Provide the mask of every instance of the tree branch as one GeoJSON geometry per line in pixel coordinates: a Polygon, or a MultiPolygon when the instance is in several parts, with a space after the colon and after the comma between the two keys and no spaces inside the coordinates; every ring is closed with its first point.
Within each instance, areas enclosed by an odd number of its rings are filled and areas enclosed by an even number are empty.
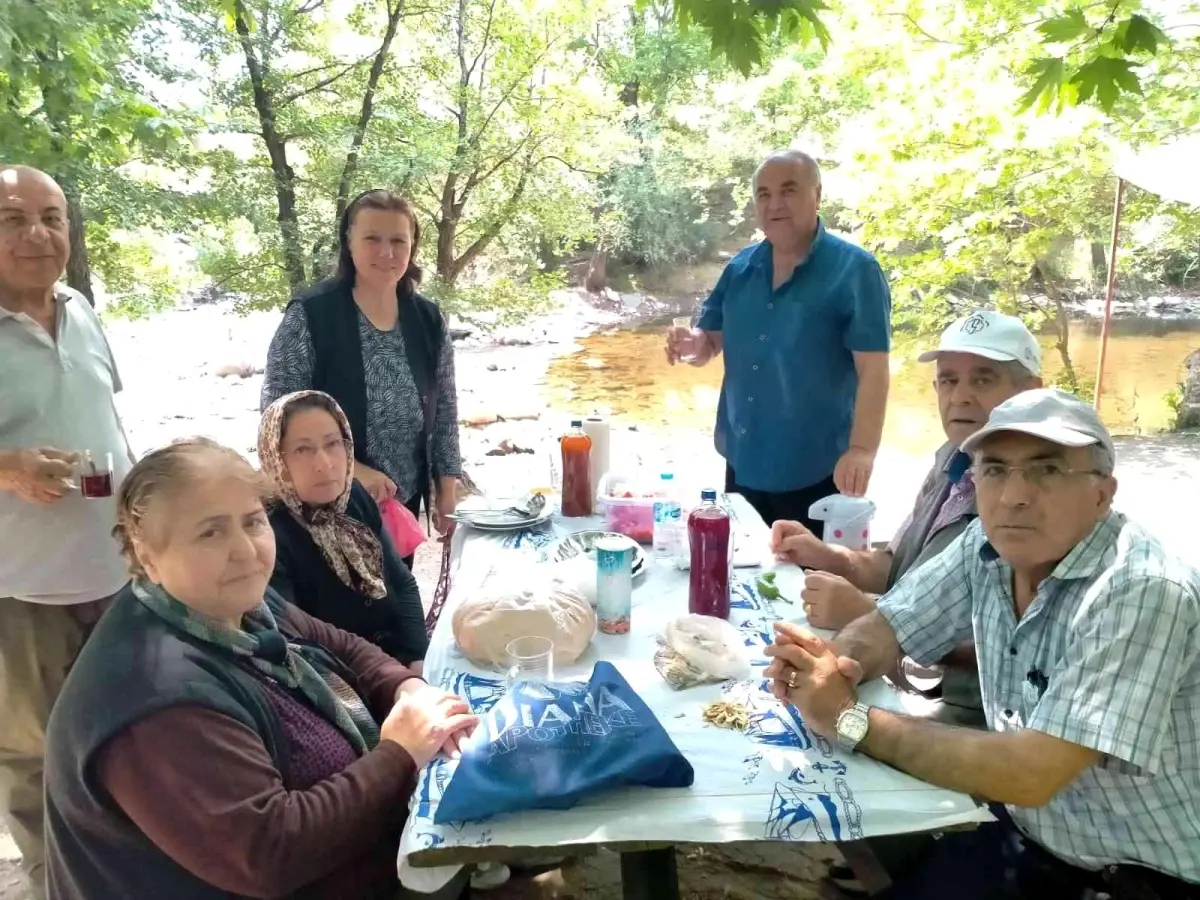
{"type": "Polygon", "coordinates": [[[367,59],[361,59],[343,67],[339,72],[324,79],[309,87],[294,92],[279,99],[276,104],[277,108],[282,108],[306,96],[322,91],[351,73],[356,68],[364,63],[367,59]]]}
{"type": "Polygon", "coordinates": [[[885,13],[885,16],[902,18],[909,23],[912,28],[924,37],[930,42],[954,46],[965,46],[962,42],[953,41],[937,37],[931,34],[922,27],[913,16],[907,13],[892,13],[885,13]]]}
{"type": "Polygon", "coordinates": [[[494,13],[496,0],[490,0],[484,34],[479,50],[469,68],[467,74],[467,80],[469,81],[485,52],[489,41],[494,18],[494,13]]]}

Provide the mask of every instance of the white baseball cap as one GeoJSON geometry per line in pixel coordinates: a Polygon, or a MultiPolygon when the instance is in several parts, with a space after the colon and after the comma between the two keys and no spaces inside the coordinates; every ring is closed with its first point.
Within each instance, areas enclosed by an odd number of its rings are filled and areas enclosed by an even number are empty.
{"type": "Polygon", "coordinates": [[[988,437],[999,432],[1018,432],[1041,438],[1061,446],[1074,447],[1099,445],[1106,454],[1111,465],[1115,462],[1115,449],[1110,435],[1092,405],[1083,401],[1073,394],[1054,388],[1042,388],[1022,392],[995,407],[991,413],[987,424],[964,441],[961,450],[971,453],[988,437]]]}
{"type": "Polygon", "coordinates": [[[921,362],[933,361],[942,353],[966,353],[997,361],[1017,361],[1034,376],[1041,375],[1041,349],[1036,339],[1019,318],[990,310],[979,310],[955,321],[944,330],[937,348],[921,354],[917,359],[921,362]]]}

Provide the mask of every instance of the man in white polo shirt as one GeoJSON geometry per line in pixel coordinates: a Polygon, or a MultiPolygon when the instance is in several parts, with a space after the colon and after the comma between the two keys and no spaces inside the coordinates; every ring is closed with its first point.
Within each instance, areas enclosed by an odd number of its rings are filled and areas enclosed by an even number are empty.
{"type": "Polygon", "coordinates": [[[115,520],[115,492],[133,462],[113,399],[121,386],[112,355],[94,310],[80,294],[58,284],[69,255],[68,213],[64,193],[48,175],[23,166],[0,167],[0,397],[0,711],[0,808],[20,849],[33,898],[45,897],[42,790],[45,725],[69,668],[107,601],[128,579],[111,531],[115,520]],[[78,486],[79,464],[86,452],[103,467],[109,454],[113,461],[110,496],[84,498],[78,486]]]}

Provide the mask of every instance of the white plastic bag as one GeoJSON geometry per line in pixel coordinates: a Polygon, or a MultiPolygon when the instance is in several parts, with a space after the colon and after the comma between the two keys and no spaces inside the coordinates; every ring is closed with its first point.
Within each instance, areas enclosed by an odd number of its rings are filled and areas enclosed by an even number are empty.
{"type": "Polygon", "coordinates": [[[655,663],[660,673],[673,688],[680,689],[707,682],[747,678],[750,669],[743,638],[739,631],[726,620],[697,614],[690,614],[675,619],[667,624],[664,635],[659,638],[659,648],[655,656],[655,663]]]}

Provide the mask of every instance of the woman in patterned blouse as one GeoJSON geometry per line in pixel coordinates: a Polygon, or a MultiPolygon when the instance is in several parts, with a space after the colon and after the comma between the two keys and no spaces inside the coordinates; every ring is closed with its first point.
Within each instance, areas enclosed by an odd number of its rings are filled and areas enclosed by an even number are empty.
{"type": "Polygon", "coordinates": [[[440,531],[457,504],[457,477],[461,476],[453,347],[439,308],[415,292],[422,273],[416,261],[421,229],[410,203],[392,192],[372,189],[353,200],[340,221],[338,270],[335,277],[314,287],[291,302],[268,350],[261,401],[264,409],[281,396],[305,389],[322,390],[334,396],[349,416],[357,448],[354,476],[378,502],[396,496],[419,517],[422,497],[440,531]]]}

